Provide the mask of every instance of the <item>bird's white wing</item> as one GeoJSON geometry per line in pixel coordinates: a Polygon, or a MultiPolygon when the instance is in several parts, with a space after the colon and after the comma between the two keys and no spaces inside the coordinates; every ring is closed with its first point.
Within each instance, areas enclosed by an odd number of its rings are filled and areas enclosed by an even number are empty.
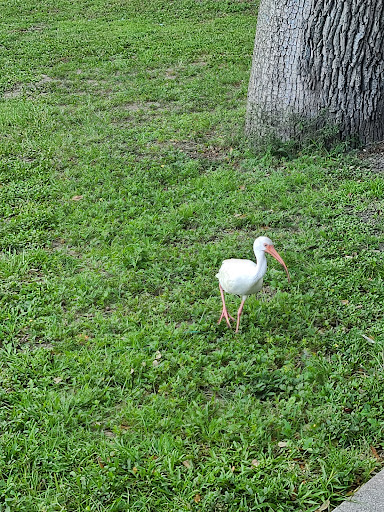
{"type": "Polygon", "coordinates": [[[218,278],[222,287],[226,292],[242,296],[253,294],[262,288],[262,278],[258,280],[256,279],[257,273],[257,264],[250,260],[238,259],[227,259],[229,260],[224,260],[216,277],[218,278]]]}

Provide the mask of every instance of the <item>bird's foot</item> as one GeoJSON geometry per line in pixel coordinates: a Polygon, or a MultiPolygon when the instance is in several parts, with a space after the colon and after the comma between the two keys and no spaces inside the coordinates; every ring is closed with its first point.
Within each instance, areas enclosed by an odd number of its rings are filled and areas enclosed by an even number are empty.
{"type": "Polygon", "coordinates": [[[229,328],[231,328],[230,319],[233,321],[235,321],[235,319],[227,312],[226,307],[224,310],[224,307],[220,317],[218,321],[218,323],[219,325],[224,317],[229,328]]]}

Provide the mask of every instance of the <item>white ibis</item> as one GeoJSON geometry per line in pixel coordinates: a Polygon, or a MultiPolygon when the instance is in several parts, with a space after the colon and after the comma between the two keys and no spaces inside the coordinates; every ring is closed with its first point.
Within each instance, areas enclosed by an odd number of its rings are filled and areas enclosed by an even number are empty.
{"type": "Polygon", "coordinates": [[[242,300],[237,315],[236,334],[239,329],[240,319],[245,301],[249,295],[257,293],[262,288],[263,278],[266,272],[267,268],[266,252],[273,256],[285,269],[289,282],[290,280],[289,272],[286,265],[281,257],[276,250],[271,240],[267,237],[261,236],[254,241],[253,248],[257,263],[250,260],[240,259],[232,259],[224,260],[218,273],[216,276],[219,280],[219,285],[223,308],[218,325],[224,317],[229,327],[231,327],[230,321],[235,319],[228,314],[225,302],[224,291],[233,294],[241,296],[242,300]]]}

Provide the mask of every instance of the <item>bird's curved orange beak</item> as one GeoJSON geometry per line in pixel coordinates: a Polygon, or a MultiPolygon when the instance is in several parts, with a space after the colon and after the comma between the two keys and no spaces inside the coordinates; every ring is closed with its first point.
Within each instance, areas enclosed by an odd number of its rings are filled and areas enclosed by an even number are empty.
{"type": "Polygon", "coordinates": [[[273,245],[267,245],[265,251],[266,252],[275,258],[284,268],[286,272],[289,283],[290,282],[290,278],[289,273],[287,267],[285,263],[274,247],[273,245]]]}

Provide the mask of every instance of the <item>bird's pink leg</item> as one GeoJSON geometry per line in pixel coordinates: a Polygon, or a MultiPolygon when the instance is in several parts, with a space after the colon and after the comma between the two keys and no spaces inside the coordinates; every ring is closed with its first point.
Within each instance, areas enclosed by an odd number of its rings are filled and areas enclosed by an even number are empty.
{"type": "Polygon", "coordinates": [[[218,324],[220,324],[222,319],[225,318],[228,326],[231,328],[230,319],[234,320],[234,318],[228,314],[228,313],[225,302],[224,291],[221,285],[219,283],[219,286],[223,307],[221,315],[218,321],[218,324]]]}
{"type": "Polygon", "coordinates": [[[243,308],[246,298],[246,297],[242,299],[237,315],[237,323],[235,333],[237,333],[239,329],[240,322],[240,318],[242,313],[243,308]]]}

